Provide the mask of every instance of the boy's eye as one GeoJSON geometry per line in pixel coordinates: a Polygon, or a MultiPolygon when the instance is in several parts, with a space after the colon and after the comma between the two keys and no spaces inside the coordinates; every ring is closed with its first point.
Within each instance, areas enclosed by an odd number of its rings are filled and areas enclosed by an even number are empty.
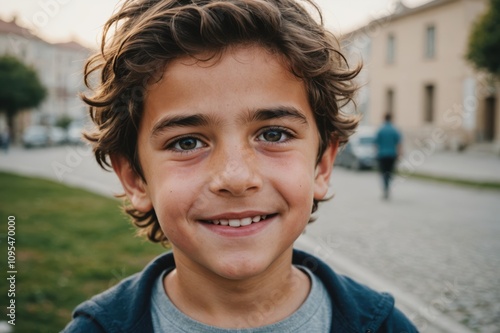
{"type": "Polygon", "coordinates": [[[271,142],[281,142],[285,141],[290,138],[291,135],[286,131],[287,130],[277,128],[274,128],[263,131],[258,137],[258,140],[262,141],[271,142]]]}
{"type": "Polygon", "coordinates": [[[168,146],[168,148],[179,151],[188,151],[203,147],[204,146],[203,142],[198,139],[194,137],[186,137],[177,140],[168,146]]]}

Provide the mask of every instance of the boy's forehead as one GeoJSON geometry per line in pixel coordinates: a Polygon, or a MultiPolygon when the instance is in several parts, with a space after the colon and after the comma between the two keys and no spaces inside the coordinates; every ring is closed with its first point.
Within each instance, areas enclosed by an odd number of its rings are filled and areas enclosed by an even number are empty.
{"type": "Polygon", "coordinates": [[[229,46],[223,49],[211,50],[205,50],[196,54],[182,55],[172,59],[160,70],[161,79],[168,75],[175,70],[184,71],[189,67],[194,68],[211,70],[220,65],[226,65],[230,63],[253,65],[257,62],[266,64],[284,71],[288,74],[290,79],[301,80],[292,72],[289,59],[281,53],[268,47],[255,43],[246,43],[244,44],[237,44],[229,46]]]}
{"type": "Polygon", "coordinates": [[[198,55],[197,58],[187,56],[176,58],[165,67],[162,79],[151,85],[145,101],[145,113],[152,111],[158,115],[158,111],[174,110],[178,113],[192,112],[220,107],[225,108],[224,104],[233,103],[233,109],[245,110],[248,115],[248,110],[256,110],[268,107],[274,108],[283,107],[289,110],[294,109],[304,113],[306,108],[310,114],[310,106],[304,82],[292,74],[280,55],[270,52],[265,48],[254,46],[243,46],[229,49],[215,56],[211,53],[198,55]]]}
{"type": "MultiPolygon", "coordinates": [[[[248,85],[255,83],[258,79],[254,74],[259,72],[262,77],[261,81],[265,79],[280,80],[294,82],[302,85],[306,84],[303,80],[294,75],[285,57],[278,53],[269,50],[259,45],[251,45],[239,45],[223,50],[216,52],[208,51],[194,55],[187,55],[176,58],[167,63],[163,69],[162,77],[151,88],[160,86],[169,80],[194,81],[201,79],[205,75],[210,82],[210,74],[215,73],[228,79],[239,80],[241,76],[245,74],[255,81],[247,80],[248,85]]],[[[232,89],[231,85],[225,88],[232,89]]]]}

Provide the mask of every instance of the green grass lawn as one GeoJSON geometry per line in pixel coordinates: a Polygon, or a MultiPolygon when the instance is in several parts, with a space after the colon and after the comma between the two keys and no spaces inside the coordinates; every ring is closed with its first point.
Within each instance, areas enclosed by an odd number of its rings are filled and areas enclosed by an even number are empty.
{"type": "MultiPolygon", "coordinates": [[[[6,282],[7,245],[6,240],[8,216],[13,215],[16,219],[16,324],[14,332],[18,333],[37,332],[59,332],[71,318],[71,312],[79,303],[117,283],[121,279],[141,270],[155,256],[165,251],[160,245],[149,243],[134,235],[135,229],[120,209],[121,203],[117,200],[96,195],[80,189],[70,188],[55,182],[0,173],[0,212],[1,224],[0,278],[6,282]]],[[[2,315],[0,321],[10,319],[6,316],[7,298],[6,283],[2,282],[1,301],[2,315]]]]}

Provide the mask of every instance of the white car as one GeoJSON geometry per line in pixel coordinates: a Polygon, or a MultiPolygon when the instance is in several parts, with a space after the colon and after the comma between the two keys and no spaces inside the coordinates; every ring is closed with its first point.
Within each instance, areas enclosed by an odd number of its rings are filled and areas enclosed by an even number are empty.
{"type": "Polygon", "coordinates": [[[67,141],[67,133],[63,128],[59,127],[52,127],[48,129],[49,141],[50,145],[61,145],[66,143],[67,141]]]}
{"type": "Polygon", "coordinates": [[[335,161],[335,164],[355,170],[366,169],[374,169],[377,165],[377,158],[376,160],[377,150],[375,144],[376,131],[374,128],[362,126],[350,138],[348,143],[340,149],[335,161]]]}
{"type": "Polygon", "coordinates": [[[23,146],[26,148],[40,147],[44,147],[49,145],[50,141],[48,128],[44,126],[34,125],[36,126],[30,126],[26,128],[23,134],[22,139],[23,146]]]}
{"type": "Polygon", "coordinates": [[[76,122],[76,121],[71,123],[69,127],[68,126],[67,139],[68,143],[73,144],[83,144],[84,142],[82,138],[82,132],[84,129],[84,127],[81,122],[76,122]]]}

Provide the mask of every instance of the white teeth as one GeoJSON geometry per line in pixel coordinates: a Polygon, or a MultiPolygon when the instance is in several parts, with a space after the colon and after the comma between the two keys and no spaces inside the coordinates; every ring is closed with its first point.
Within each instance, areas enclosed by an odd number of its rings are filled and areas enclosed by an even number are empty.
{"type": "Polygon", "coordinates": [[[235,227],[247,226],[253,223],[256,223],[266,219],[267,215],[264,215],[260,216],[248,217],[241,219],[228,219],[212,220],[211,222],[216,225],[228,226],[235,227]]]}
{"type": "Polygon", "coordinates": [[[246,226],[251,224],[252,222],[252,218],[248,217],[248,218],[241,219],[240,224],[242,226],[246,226]]]}
{"type": "Polygon", "coordinates": [[[240,221],[241,220],[235,219],[230,219],[229,222],[229,226],[234,227],[239,227],[241,226],[240,221]]]}

